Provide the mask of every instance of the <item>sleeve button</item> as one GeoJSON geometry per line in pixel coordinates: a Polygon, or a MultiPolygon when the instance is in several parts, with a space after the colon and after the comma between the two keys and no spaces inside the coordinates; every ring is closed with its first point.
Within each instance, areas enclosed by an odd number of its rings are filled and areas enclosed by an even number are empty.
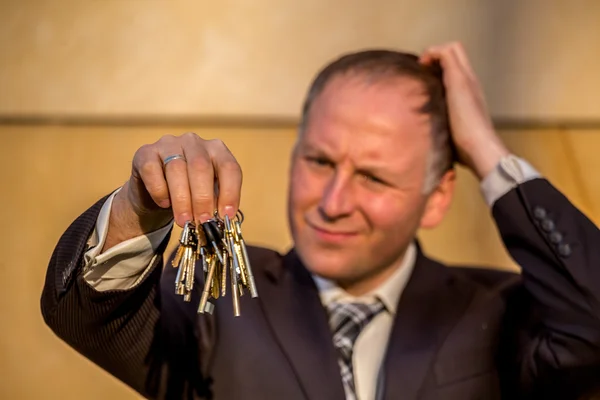
{"type": "Polygon", "coordinates": [[[543,207],[537,206],[533,209],[534,215],[535,218],[540,220],[545,218],[547,214],[546,210],[543,207]]]}
{"type": "Polygon", "coordinates": [[[568,257],[572,252],[570,245],[566,243],[564,243],[558,246],[558,251],[560,255],[564,257],[568,257]]]}
{"type": "Polygon", "coordinates": [[[543,220],[542,221],[541,226],[544,231],[549,232],[554,230],[555,226],[554,222],[551,220],[547,218],[543,220]]]}
{"type": "Polygon", "coordinates": [[[556,244],[560,243],[562,241],[563,237],[561,233],[556,231],[553,231],[549,236],[551,243],[556,244]]]}

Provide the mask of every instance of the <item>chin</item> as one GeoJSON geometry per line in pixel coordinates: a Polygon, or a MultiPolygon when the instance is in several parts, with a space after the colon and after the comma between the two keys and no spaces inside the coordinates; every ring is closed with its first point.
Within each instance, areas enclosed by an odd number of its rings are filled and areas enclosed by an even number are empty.
{"type": "Polygon", "coordinates": [[[351,259],[347,254],[341,254],[335,251],[325,251],[322,249],[303,249],[301,245],[297,250],[298,254],[306,268],[312,273],[329,280],[340,281],[352,280],[356,272],[352,267],[352,264],[357,261],[355,257],[351,259]]]}

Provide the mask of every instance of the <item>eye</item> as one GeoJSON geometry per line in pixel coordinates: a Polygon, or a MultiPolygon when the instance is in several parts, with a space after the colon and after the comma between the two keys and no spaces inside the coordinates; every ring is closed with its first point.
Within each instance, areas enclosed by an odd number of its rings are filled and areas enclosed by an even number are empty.
{"type": "Polygon", "coordinates": [[[307,156],[306,159],[308,162],[317,166],[324,167],[330,167],[334,165],[331,161],[323,157],[315,157],[307,156]]]}
{"type": "Polygon", "coordinates": [[[366,182],[375,184],[380,185],[386,185],[386,182],[375,176],[367,173],[362,173],[361,176],[366,182]]]}

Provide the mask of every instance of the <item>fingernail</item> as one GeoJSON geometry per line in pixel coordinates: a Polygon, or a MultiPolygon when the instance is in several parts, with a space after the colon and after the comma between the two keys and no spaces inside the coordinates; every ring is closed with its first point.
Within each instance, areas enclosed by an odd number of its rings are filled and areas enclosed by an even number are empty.
{"type": "Polygon", "coordinates": [[[158,205],[162,208],[166,208],[170,207],[170,200],[168,199],[163,199],[165,200],[161,200],[158,205]]]}
{"type": "Polygon", "coordinates": [[[223,216],[226,215],[227,215],[231,218],[233,218],[235,215],[235,209],[233,206],[229,205],[223,208],[223,216]]]}
{"type": "Polygon", "coordinates": [[[186,222],[191,221],[192,219],[191,215],[187,213],[183,213],[179,215],[178,222],[181,227],[183,227],[184,226],[186,222]]]}
{"type": "Polygon", "coordinates": [[[212,217],[212,215],[208,213],[202,213],[199,217],[200,224],[201,223],[203,223],[211,219],[212,217]]]}

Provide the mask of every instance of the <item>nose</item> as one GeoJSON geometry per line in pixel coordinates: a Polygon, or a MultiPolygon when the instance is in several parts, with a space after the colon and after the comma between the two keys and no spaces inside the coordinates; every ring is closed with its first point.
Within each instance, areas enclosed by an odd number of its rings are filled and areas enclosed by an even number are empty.
{"type": "Polygon", "coordinates": [[[355,199],[352,190],[352,185],[351,177],[338,170],[331,177],[325,188],[319,204],[319,211],[322,217],[327,221],[333,221],[350,215],[355,210],[355,199]]]}

